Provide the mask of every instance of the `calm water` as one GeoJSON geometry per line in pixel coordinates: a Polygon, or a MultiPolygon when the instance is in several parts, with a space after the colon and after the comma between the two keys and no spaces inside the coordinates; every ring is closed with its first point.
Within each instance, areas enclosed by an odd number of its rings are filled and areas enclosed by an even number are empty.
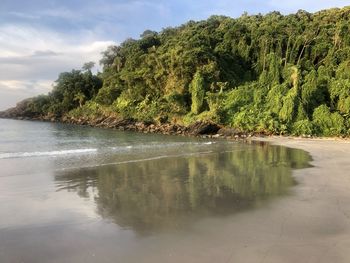
{"type": "MultiPolygon", "coordinates": [[[[216,223],[205,225],[207,231],[215,232],[221,220],[234,220],[239,214],[264,208],[276,199],[288,195],[296,182],[292,176],[292,169],[308,167],[309,155],[302,151],[264,144],[246,144],[216,140],[215,141],[181,137],[141,134],[57,124],[0,119],[0,262],[161,262],[176,255],[174,245],[189,237],[199,239],[201,235],[195,227],[214,218],[216,223]]],[[[189,262],[190,255],[181,255],[184,260],[189,262]]],[[[193,253],[201,248],[193,245],[193,253]]]]}

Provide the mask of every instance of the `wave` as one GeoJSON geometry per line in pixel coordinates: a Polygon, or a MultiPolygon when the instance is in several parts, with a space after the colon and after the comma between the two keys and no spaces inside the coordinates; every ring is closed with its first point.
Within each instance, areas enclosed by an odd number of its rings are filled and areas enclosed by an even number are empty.
{"type": "Polygon", "coordinates": [[[208,145],[215,144],[215,142],[211,142],[211,141],[209,142],[184,142],[164,143],[158,143],[142,144],[134,145],[120,146],[110,147],[108,148],[114,151],[127,151],[132,149],[135,150],[145,150],[154,149],[173,148],[185,146],[197,146],[195,147],[208,145]]]}
{"type": "Polygon", "coordinates": [[[92,153],[97,151],[98,150],[94,148],[91,148],[87,149],[77,149],[67,150],[53,151],[33,152],[22,152],[4,153],[0,153],[0,159],[20,158],[27,157],[33,157],[52,156],[66,155],[73,154],[77,154],[92,153]]]}
{"type": "MultiPolygon", "coordinates": [[[[118,152],[128,152],[131,150],[140,150],[142,151],[154,149],[161,149],[182,147],[189,146],[199,147],[208,145],[215,144],[215,142],[210,141],[208,142],[183,142],[161,143],[155,143],[132,145],[126,145],[122,146],[108,147],[109,151],[118,152]]],[[[93,153],[99,150],[95,148],[86,148],[84,149],[71,149],[67,150],[47,151],[22,152],[6,152],[0,153],[0,159],[23,158],[37,157],[54,156],[70,155],[79,154],[84,154],[93,153]]]]}
{"type": "Polygon", "coordinates": [[[213,151],[204,151],[202,152],[185,153],[179,154],[167,155],[163,155],[146,158],[134,159],[122,161],[106,163],[97,164],[80,166],[81,167],[74,167],[64,168],[56,170],[57,172],[62,171],[73,170],[80,169],[93,168],[107,166],[125,164],[131,163],[135,163],[149,161],[162,159],[171,158],[185,157],[194,156],[205,155],[212,154],[215,152],[213,151]]]}

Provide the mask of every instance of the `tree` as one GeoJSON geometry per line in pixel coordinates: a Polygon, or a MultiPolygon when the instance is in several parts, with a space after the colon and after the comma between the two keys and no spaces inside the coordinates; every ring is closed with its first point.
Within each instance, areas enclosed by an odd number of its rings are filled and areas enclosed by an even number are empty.
{"type": "Polygon", "coordinates": [[[195,114],[199,114],[201,112],[203,105],[205,93],[205,82],[201,72],[197,71],[194,76],[192,81],[190,85],[191,98],[192,102],[191,107],[191,112],[195,114]]]}
{"type": "Polygon", "coordinates": [[[95,66],[95,62],[89,61],[91,62],[88,62],[84,63],[83,67],[81,68],[85,71],[91,71],[91,69],[95,66]]]}
{"type": "Polygon", "coordinates": [[[108,46],[106,50],[102,52],[101,53],[102,57],[99,62],[103,67],[103,68],[107,68],[112,66],[116,57],[119,55],[121,49],[119,46],[111,45],[112,46],[108,46]]]}
{"type": "Polygon", "coordinates": [[[81,71],[63,72],[59,77],[47,100],[39,99],[22,105],[30,112],[54,112],[61,115],[75,109],[82,114],[92,104],[95,109],[138,120],[157,121],[159,118],[187,123],[210,118],[224,125],[231,125],[241,130],[274,133],[291,133],[295,134],[312,133],[338,135],[347,134],[350,127],[350,34],[348,34],[350,19],[350,7],[327,10],[312,14],[302,10],[285,16],[275,11],[265,15],[244,15],[237,19],[221,16],[213,16],[206,20],[196,22],[191,21],[175,28],[166,28],[159,32],[145,30],[138,40],[127,39],[119,45],[112,45],[101,53],[102,57],[100,61],[103,71],[96,76],[91,73],[93,63],[86,63],[81,71]],[[326,122],[326,126],[321,125],[322,119],[326,122]],[[332,129],[335,124],[338,128],[332,129]]]}
{"type": "Polygon", "coordinates": [[[81,92],[77,92],[79,93],[75,94],[74,99],[74,101],[78,101],[79,103],[79,107],[81,108],[86,98],[84,94],[81,92]]]}

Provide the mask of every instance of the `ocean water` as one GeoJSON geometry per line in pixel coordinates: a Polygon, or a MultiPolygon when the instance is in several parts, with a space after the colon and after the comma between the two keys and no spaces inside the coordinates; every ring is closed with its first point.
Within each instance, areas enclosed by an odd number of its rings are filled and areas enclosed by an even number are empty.
{"type": "Polygon", "coordinates": [[[263,209],[279,199],[288,197],[297,183],[292,174],[293,170],[309,167],[310,156],[304,151],[261,143],[246,143],[161,135],[143,134],[61,124],[0,119],[0,262],[176,262],[180,260],[187,262],[203,262],[200,242],[216,242],[215,238],[208,240],[200,238],[205,234],[218,232],[223,221],[234,224],[237,217],[244,213],[251,213],[259,209],[263,209]],[[188,244],[189,240],[196,240],[198,245],[188,244]],[[189,250],[180,249],[181,244],[189,250]]]}

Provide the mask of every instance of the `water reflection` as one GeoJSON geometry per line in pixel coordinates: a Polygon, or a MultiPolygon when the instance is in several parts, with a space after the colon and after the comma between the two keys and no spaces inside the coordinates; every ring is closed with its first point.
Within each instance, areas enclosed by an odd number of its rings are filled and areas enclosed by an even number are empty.
{"type": "Polygon", "coordinates": [[[264,203],[273,197],[288,193],[288,188],[296,183],[292,176],[292,168],[306,168],[310,159],[309,155],[304,151],[269,145],[242,145],[242,147],[235,147],[233,152],[219,151],[208,154],[199,154],[192,156],[161,159],[75,170],[57,173],[55,177],[58,191],[73,191],[83,198],[90,198],[94,200],[97,213],[124,228],[130,228],[141,234],[181,227],[209,215],[226,215],[253,208],[264,203]]]}

